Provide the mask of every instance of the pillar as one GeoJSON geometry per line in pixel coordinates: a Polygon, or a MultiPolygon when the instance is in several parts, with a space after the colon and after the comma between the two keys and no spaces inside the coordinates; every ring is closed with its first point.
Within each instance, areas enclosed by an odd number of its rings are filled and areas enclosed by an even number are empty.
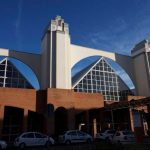
{"type": "Polygon", "coordinates": [[[70,108],[68,111],[68,129],[71,130],[75,129],[75,109],[74,108],[70,108]]]}
{"type": "Polygon", "coordinates": [[[45,128],[46,126],[46,133],[49,135],[54,135],[55,133],[55,115],[50,115],[52,116],[48,116],[46,117],[46,121],[45,124],[46,122],[45,128]]]}
{"type": "Polygon", "coordinates": [[[104,110],[105,109],[101,108],[99,110],[99,126],[98,131],[99,133],[102,129],[106,127],[106,123],[104,119],[105,117],[104,110]]]}
{"type": "Polygon", "coordinates": [[[85,122],[86,129],[88,133],[90,132],[90,128],[89,115],[89,111],[85,111],[85,115],[86,123],[85,122]]]}
{"type": "Polygon", "coordinates": [[[96,137],[97,131],[97,122],[95,117],[93,120],[93,131],[94,139],[96,137]]]}
{"type": "Polygon", "coordinates": [[[28,129],[28,109],[24,109],[24,113],[23,124],[23,132],[26,132],[28,129]]]}
{"type": "Polygon", "coordinates": [[[134,125],[132,113],[132,109],[130,107],[129,109],[130,121],[130,126],[132,131],[134,132],[134,125]]]}

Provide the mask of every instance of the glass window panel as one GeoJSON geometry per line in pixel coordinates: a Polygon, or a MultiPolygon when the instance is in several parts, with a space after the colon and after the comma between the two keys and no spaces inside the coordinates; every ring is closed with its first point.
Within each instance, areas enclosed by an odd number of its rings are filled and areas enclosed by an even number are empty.
{"type": "Polygon", "coordinates": [[[13,70],[13,76],[12,74],[13,77],[18,78],[18,72],[14,72],[13,70]]]}
{"type": "Polygon", "coordinates": [[[91,84],[91,80],[88,80],[88,84],[91,84]]]}
{"type": "Polygon", "coordinates": [[[5,65],[0,65],[0,70],[5,70],[5,65]]]}
{"type": "Polygon", "coordinates": [[[12,71],[12,66],[7,66],[7,71],[11,71],[10,72],[12,71]]]}
{"type": "Polygon", "coordinates": [[[6,82],[5,87],[11,87],[11,86],[10,82],[8,85],[6,82]]]}
{"type": "Polygon", "coordinates": [[[11,87],[17,88],[17,84],[14,83],[13,82],[11,87]]]}
{"type": "Polygon", "coordinates": [[[97,81],[93,80],[93,84],[96,84],[96,82],[97,81]]]}
{"type": "Polygon", "coordinates": [[[0,76],[4,76],[5,71],[0,70],[0,76]]]}
{"type": "Polygon", "coordinates": [[[24,88],[24,84],[18,84],[18,88],[24,88]]]}
{"type": "Polygon", "coordinates": [[[100,76],[97,76],[97,80],[100,80],[100,76]]]}
{"type": "Polygon", "coordinates": [[[96,85],[93,85],[93,89],[96,89],[96,85]]]}
{"type": "Polygon", "coordinates": [[[4,82],[4,78],[0,78],[0,82],[3,83],[4,82]]]}
{"type": "Polygon", "coordinates": [[[11,83],[11,78],[6,78],[6,83],[11,83]]]}
{"type": "Polygon", "coordinates": [[[117,83],[118,78],[117,76],[108,64],[102,58],[101,62],[96,65],[96,67],[94,67],[92,71],[88,73],[88,75],[84,77],[83,82],[80,82],[80,87],[79,88],[85,91],[87,89],[88,89],[87,92],[91,92],[94,93],[99,91],[99,92],[103,91],[103,94],[107,99],[104,100],[113,100],[115,99],[113,95],[115,90],[117,94],[116,97],[120,96],[119,95],[118,90],[118,81],[117,83]],[[84,89],[82,89],[82,85],[84,82],[84,89]],[[102,69],[105,68],[105,70],[102,69]],[[95,70],[96,68],[96,72],[95,70]],[[108,96],[105,96],[106,95],[108,96]]]}
{"type": "Polygon", "coordinates": [[[90,79],[91,77],[90,73],[89,75],[88,73],[87,78],[90,79]]]}
{"type": "Polygon", "coordinates": [[[99,66],[96,66],[96,70],[99,70],[99,66]]]}
{"type": "Polygon", "coordinates": [[[99,75],[99,73],[100,72],[96,71],[96,75],[99,75]]]}
{"type": "Polygon", "coordinates": [[[12,72],[8,71],[6,73],[7,78],[8,77],[12,77],[12,72]]]}

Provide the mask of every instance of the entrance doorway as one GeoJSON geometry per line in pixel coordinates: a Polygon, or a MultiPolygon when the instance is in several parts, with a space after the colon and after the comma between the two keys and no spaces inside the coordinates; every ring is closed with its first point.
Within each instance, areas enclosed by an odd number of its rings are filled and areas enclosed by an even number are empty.
{"type": "Polygon", "coordinates": [[[22,132],[23,120],[24,110],[20,108],[9,106],[5,106],[4,113],[3,127],[2,130],[2,138],[7,141],[11,142],[12,141],[22,132]]]}
{"type": "Polygon", "coordinates": [[[60,107],[56,109],[55,114],[55,134],[58,135],[62,133],[64,131],[68,130],[68,112],[64,107],[60,107]]]}
{"type": "Polygon", "coordinates": [[[44,116],[43,115],[32,111],[28,111],[28,129],[26,130],[31,131],[44,132],[44,116]]]}

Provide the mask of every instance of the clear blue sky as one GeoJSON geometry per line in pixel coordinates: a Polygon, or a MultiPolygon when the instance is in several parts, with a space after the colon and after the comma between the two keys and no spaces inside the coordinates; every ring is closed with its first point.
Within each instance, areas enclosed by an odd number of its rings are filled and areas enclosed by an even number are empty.
{"type": "Polygon", "coordinates": [[[57,15],[61,15],[70,26],[71,41],[75,44],[84,46],[89,47],[130,55],[131,50],[135,44],[144,39],[150,39],[150,0],[0,0],[0,21],[1,19],[0,28],[0,47],[35,53],[40,53],[40,41],[45,27],[51,19],[57,15]]]}

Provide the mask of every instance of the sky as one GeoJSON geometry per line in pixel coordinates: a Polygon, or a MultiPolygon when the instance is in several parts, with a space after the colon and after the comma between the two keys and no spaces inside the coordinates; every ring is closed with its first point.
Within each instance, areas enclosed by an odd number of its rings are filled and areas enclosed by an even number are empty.
{"type": "Polygon", "coordinates": [[[131,51],[135,44],[136,44],[144,39],[150,39],[150,0],[0,0],[0,21],[1,19],[0,28],[0,48],[5,48],[28,52],[33,53],[40,53],[41,49],[41,38],[43,34],[44,29],[51,19],[53,19],[56,15],[60,15],[69,25],[71,38],[71,43],[83,46],[109,51],[126,55],[130,55],[131,51]]]}

